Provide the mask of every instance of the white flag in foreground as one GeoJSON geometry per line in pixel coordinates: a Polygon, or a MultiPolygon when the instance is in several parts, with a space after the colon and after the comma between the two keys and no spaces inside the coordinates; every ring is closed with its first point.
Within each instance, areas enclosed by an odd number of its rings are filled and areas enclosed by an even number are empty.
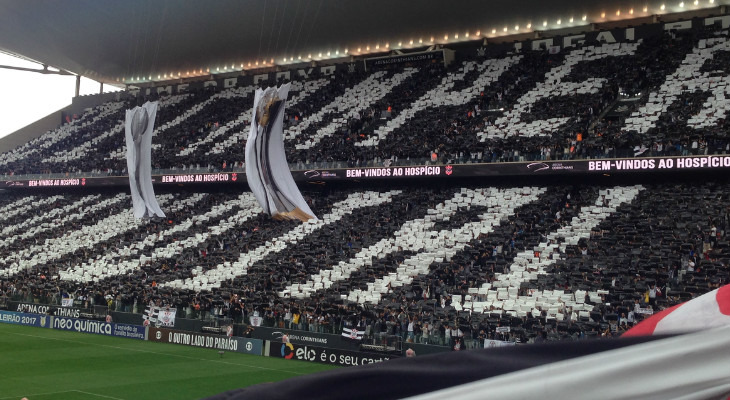
{"type": "Polygon", "coordinates": [[[127,151],[127,162],[130,188],[133,204],[133,210],[135,218],[142,218],[154,216],[162,217],[166,216],[161,210],[154,194],[151,177],[151,146],[154,123],[158,106],[157,102],[147,102],[142,106],[126,111],[125,128],[125,135],[127,151]]]}
{"type": "Polygon", "coordinates": [[[412,398],[421,400],[458,398],[467,400],[489,398],[533,399],[537,398],[564,399],[719,399],[730,394],[730,375],[727,370],[730,363],[730,326],[726,325],[715,329],[658,340],[530,368],[466,384],[419,395],[412,398]]]}
{"type": "Polygon", "coordinates": [[[270,87],[265,90],[258,89],[255,94],[250,130],[246,147],[246,176],[249,186],[261,207],[270,215],[276,219],[297,219],[303,221],[317,218],[306,203],[294,181],[287,163],[284,150],[283,133],[283,121],[285,105],[290,85],[286,84],[278,88],[270,87]]]}

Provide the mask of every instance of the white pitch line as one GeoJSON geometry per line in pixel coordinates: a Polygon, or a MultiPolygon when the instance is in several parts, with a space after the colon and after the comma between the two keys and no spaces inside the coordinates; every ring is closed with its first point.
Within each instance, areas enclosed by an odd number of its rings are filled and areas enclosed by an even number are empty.
{"type": "MultiPolygon", "coordinates": [[[[27,398],[39,396],[56,395],[56,394],[71,393],[75,392],[84,394],[89,395],[116,400],[125,400],[125,399],[104,395],[99,394],[80,390],[67,390],[63,391],[51,392],[42,393],[38,393],[22,395],[24,399],[27,398]]],[[[12,396],[10,397],[0,397],[0,400],[11,400],[9,399],[17,400],[19,396],[12,396]]]]}
{"type": "Polygon", "coordinates": [[[38,396],[42,396],[59,394],[66,393],[75,392],[75,390],[66,390],[64,391],[38,393],[28,394],[15,396],[5,397],[0,397],[0,400],[18,400],[18,399],[23,397],[28,398],[38,396]]]}
{"type": "Polygon", "coordinates": [[[96,393],[89,392],[80,390],[71,390],[71,392],[76,392],[89,395],[115,400],[124,400],[124,399],[111,396],[104,395],[96,393]]]}
{"type": "MultiPolygon", "coordinates": [[[[128,351],[132,351],[151,354],[174,357],[183,358],[198,361],[207,361],[221,364],[232,365],[257,369],[280,372],[301,375],[305,375],[309,372],[298,372],[264,367],[246,364],[235,363],[231,362],[212,359],[201,358],[167,353],[116,346],[93,343],[89,343],[85,341],[80,341],[58,338],[54,338],[43,336],[11,332],[7,332],[10,334],[21,336],[31,337],[73,343],[82,344],[128,351]]],[[[1,400],[6,398],[0,398],[1,400]]]]}

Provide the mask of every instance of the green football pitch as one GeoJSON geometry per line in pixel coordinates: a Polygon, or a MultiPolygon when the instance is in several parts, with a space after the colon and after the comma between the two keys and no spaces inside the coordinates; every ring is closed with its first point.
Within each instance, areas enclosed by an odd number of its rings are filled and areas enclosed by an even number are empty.
{"type": "Polygon", "coordinates": [[[293,377],[336,368],[328,365],[226,352],[222,356],[215,350],[56,330],[5,324],[0,324],[0,400],[19,400],[25,397],[29,400],[71,399],[75,400],[124,399],[198,399],[225,391],[266,382],[274,382],[293,377]]]}

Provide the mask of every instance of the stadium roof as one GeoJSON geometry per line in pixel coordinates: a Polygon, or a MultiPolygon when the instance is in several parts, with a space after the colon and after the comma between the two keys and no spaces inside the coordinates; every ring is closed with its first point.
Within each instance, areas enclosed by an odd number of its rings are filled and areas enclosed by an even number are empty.
{"type": "Polygon", "coordinates": [[[107,83],[150,82],[178,76],[183,77],[238,70],[267,66],[357,55],[390,49],[421,47],[429,44],[524,33],[713,7],[730,2],[726,0],[616,0],[596,1],[574,0],[458,0],[454,1],[432,0],[406,1],[402,0],[221,0],[204,2],[188,0],[70,0],[66,1],[44,0],[28,1],[0,1],[0,50],[107,83]]]}

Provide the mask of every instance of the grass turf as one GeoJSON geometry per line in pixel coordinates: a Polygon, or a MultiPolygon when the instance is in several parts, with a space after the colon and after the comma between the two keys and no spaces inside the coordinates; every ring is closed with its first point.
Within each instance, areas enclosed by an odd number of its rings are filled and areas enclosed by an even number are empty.
{"type": "Polygon", "coordinates": [[[214,350],[66,331],[5,324],[0,324],[0,400],[19,399],[26,397],[30,400],[143,399],[197,399],[229,390],[266,382],[275,382],[292,377],[337,368],[328,365],[226,352],[222,357],[214,350]]]}

